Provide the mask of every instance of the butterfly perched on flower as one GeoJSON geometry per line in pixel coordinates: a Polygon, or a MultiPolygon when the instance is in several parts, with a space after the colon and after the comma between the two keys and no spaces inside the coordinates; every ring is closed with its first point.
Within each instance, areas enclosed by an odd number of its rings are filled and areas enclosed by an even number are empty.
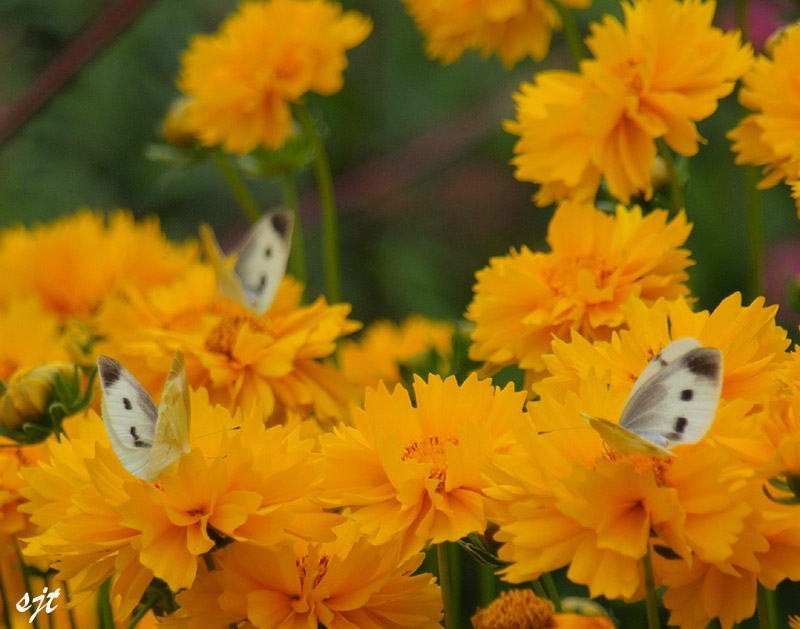
{"type": "Polygon", "coordinates": [[[624,453],[636,453],[662,457],[671,455],[669,448],[675,445],[696,443],[702,439],[712,424],[720,398],[722,385],[722,355],[719,349],[704,347],[696,339],[687,337],[674,341],[668,345],[651,360],[636,380],[625,404],[618,424],[600,418],[583,415],[584,418],[612,449],[624,453]]]}

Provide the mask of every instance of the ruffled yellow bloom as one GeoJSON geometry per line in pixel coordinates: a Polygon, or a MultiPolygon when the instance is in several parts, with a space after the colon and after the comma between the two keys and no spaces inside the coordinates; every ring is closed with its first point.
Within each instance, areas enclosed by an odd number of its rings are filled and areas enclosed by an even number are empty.
{"type": "Polygon", "coordinates": [[[107,221],[104,215],[81,209],[75,215],[60,219],[48,225],[39,225],[29,230],[20,225],[0,232],[0,299],[37,297],[46,309],[62,319],[76,318],[85,321],[89,320],[106,296],[117,291],[135,288],[144,290],[169,283],[180,277],[197,258],[197,247],[193,245],[176,245],[167,241],[161,232],[157,219],[152,218],[136,223],[129,212],[115,212],[107,221]]]}
{"type": "Polygon", "coordinates": [[[192,392],[191,452],[182,456],[176,465],[163,472],[155,485],[131,476],[112,452],[101,420],[92,412],[81,424],[81,438],[50,445],[52,462],[23,470],[23,476],[30,486],[22,493],[32,501],[23,507],[40,530],[26,553],[55,557],[63,577],[76,580],[75,592],[91,590],[109,576],[116,575],[116,592],[131,604],[120,613],[126,613],[136,604],[153,575],[165,581],[173,591],[191,586],[196,575],[198,556],[213,549],[214,540],[227,537],[270,545],[291,538],[329,539],[331,527],[343,521],[341,516],[323,513],[314,499],[325,463],[311,452],[313,441],[299,441],[296,431],[264,427],[259,408],[244,417],[233,417],[225,408],[210,405],[205,391],[192,392]]]}
{"type": "Polygon", "coordinates": [[[266,629],[277,627],[357,627],[367,629],[439,628],[442,615],[442,603],[439,588],[430,574],[411,575],[420,565],[424,556],[420,553],[405,560],[401,555],[399,543],[380,546],[371,545],[367,540],[346,535],[329,544],[283,544],[270,548],[237,542],[223,550],[215,571],[206,574],[192,590],[179,594],[178,600],[182,607],[169,626],[193,628],[216,627],[247,620],[249,626],[266,629]]]}
{"type": "Polygon", "coordinates": [[[485,361],[489,371],[516,362],[523,370],[543,371],[542,355],[549,353],[552,337],[569,338],[570,330],[574,328],[589,339],[608,339],[612,331],[627,325],[622,307],[631,295],[650,303],[661,297],[672,298],[688,294],[686,269],[691,263],[688,250],[681,248],[692,229],[682,213],[668,223],[666,211],[654,211],[644,217],[638,207],[628,210],[620,206],[613,217],[588,205],[566,202],[558,208],[549,226],[547,239],[551,253],[535,253],[524,247],[508,256],[491,259],[490,266],[476,273],[475,295],[465,316],[477,324],[471,336],[470,358],[485,361]]]}
{"type": "MultiPolygon", "coordinates": [[[[739,93],[740,102],[755,113],[746,117],[727,136],[735,141],[733,149],[737,154],[736,163],[763,166],[765,176],[758,186],[762,189],[771,187],[783,180],[791,186],[800,186],[800,97],[800,87],[796,80],[796,69],[800,61],[800,28],[796,25],[784,32],[772,49],[772,58],[760,55],[743,79],[744,86],[739,93]]],[[[798,201],[798,214],[800,217],[800,201],[798,201]]]]}
{"type": "Polygon", "coordinates": [[[530,590],[510,590],[503,593],[485,609],[479,609],[471,619],[473,629],[613,629],[615,625],[607,616],[586,616],[575,614],[556,614],[552,603],[539,598],[530,590]]]}
{"type": "Polygon", "coordinates": [[[800,616],[790,616],[788,620],[790,629],[800,629],[800,616]]]}
{"type": "MultiPolygon", "coordinates": [[[[368,387],[375,388],[381,380],[388,386],[402,382],[401,367],[430,352],[434,352],[440,360],[448,359],[452,351],[453,322],[444,321],[433,321],[419,315],[408,318],[398,325],[388,321],[378,321],[369,325],[358,341],[345,340],[339,346],[338,361],[341,372],[361,389],[368,387]]],[[[446,366],[442,365],[442,371],[447,371],[446,366]]]]}
{"type": "Polygon", "coordinates": [[[3,332],[3,338],[0,344],[0,380],[7,381],[18,371],[30,369],[44,363],[66,361],[68,357],[58,317],[44,309],[36,299],[14,299],[4,307],[0,306],[0,328],[3,332]]]}
{"type": "Polygon", "coordinates": [[[324,498],[331,506],[353,506],[352,517],[375,544],[385,543],[397,535],[402,536],[404,552],[415,553],[429,541],[437,543],[456,540],[474,531],[482,532],[486,526],[483,490],[486,484],[480,470],[485,461],[509,446],[508,422],[512,417],[521,416],[525,393],[514,392],[511,385],[501,390],[472,374],[461,386],[453,376],[446,379],[431,375],[426,382],[416,376],[413,387],[417,406],[412,406],[408,393],[399,384],[391,393],[381,384],[377,390],[367,389],[364,408],[353,411],[353,427],[339,427],[322,437],[322,452],[328,461],[324,498]]]}
{"type": "Polygon", "coordinates": [[[595,59],[582,62],[579,73],[547,72],[539,74],[534,85],[524,85],[518,99],[518,120],[507,123],[507,130],[521,137],[515,148],[516,178],[543,184],[535,200],[541,205],[566,197],[593,199],[602,173],[612,195],[627,203],[631,196],[642,191],[648,199],[652,193],[650,174],[656,154],[655,139],[662,138],[677,154],[694,155],[701,139],[694,124],[715,112],[718,100],[731,92],[737,79],[748,70],[752,58],[750,46],[741,47],[738,33],[725,33],[711,25],[716,3],[696,0],[642,0],[623,5],[625,27],[608,15],[601,24],[595,24],[586,42],[595,59]]]}
{"type": "MultiPolygon", "coordinates": [[[[485,57],[496,52],[507,68],[528,56],[540,61],[546,56],[549,48],[552,31],[561,28],[561,21],[555,6],[544,0],[404,0],[408,10],[426,37],[427,51],[430,57],[441,59],[445,64],[454,62],[467,50],[478,50],[485,57]]],[[[592,0],[568,0],[564,5],[573,8],[587,8],[592,0]]]]}
{"type": "Polygon", "coordinates": [[[489,473],[495,485],[485,491],[495,500],[488,515],[499,524],[500,558],[512,563],[504,570],[506,580],[521,582],[569,564],[568,578],[588,586],[592,595],[629,599],[642,597],[641,558],[649,551],[656,559],[656,582],[669,586],[663,600],[678,618],[688,618],[680,588],[692,581],[685,591],[700,597],[697,579],[712,573],[728,577],[732,591],[750,587],[748,598],[735,612],[732,606],[723,611],[724,603],[706,603],[706,612],[728,627],[733,616],[741,618],[753,595],[756,575],[767,583],[790,575],[780,554],[796,557],[788,515],[767,516],[764,503],[755,500],[745,467],[724,443],[735,427],[757,422],[751,412],[776,392],[775,381],[785,359],[786,333],[774,324],[774,308],[765,309],[758,303],[742,309],[739,296],[731,296],[712,313],[692,313],[683,300],[668,303],[661,300],[649,308],[634,299],[624,310],[630,328],[613,335],[611,342],[590,343],[573,331],[572,342],[556,341],[546,363],[551,374],[533,386],[540,399],[528,405],[529,420],[514,424],[519,449],[496,459],[489,473]],[[700,443],[674,447],[675,457],[662,458],[614,453],[605,448],[599,435],[584,425],[580,413],[612,419],[619,417],[632,384],[649,360],[673,339],[690,336],[722,351],[724,370],[723,400],[709,434],[700,443]]]}
{"type": "Polygon", "coordinates": [[[347,65],[345,51],[360,44],[371,31],[371,21],[355,11],[342,12],[340,5],[322,0],[270,0],[265,2],[245,2],[223,24],[217,34],[195,36],[183,57],[179,86],[191,99],[186,108],[186,128],[208,146],[221,145],[229,152],[248,153],[262,144],[271,149],[280,148],[288,137],[292,122],[290,103],[298,101],[308,90],[327,95],[340,91],[343,81],[342,74],[347,65]]]}
{"type": "Polygon", "coordinates": [[[347,304],[328,305],[322,297],[306,307],[300,305],[302,286],[289,278],[284,278],[273,305],[264,315],[256,316],[238,304],[218,296],[216,279],[211,267],[197,265],[182,280],[146,293],[130,293],[124,298],[109,298],[97,319],[98,330],[106,339],[98,345],[98,351],[122,362],[148,390],[154,393],[160,390],[176,350],[181,350],[185,357],[190,386],[207,388],[213,403],[249,412],[257,402],[273,422],[284,421],[286,412],[306,414],[310,411],[322,422],[338,421],[344,417],[347,402],[353,398],[353,385],[341,374],[319,361],[334,353],[337,338],[357,330],[360,324],[347,318],[351,307],[347,304]]]}

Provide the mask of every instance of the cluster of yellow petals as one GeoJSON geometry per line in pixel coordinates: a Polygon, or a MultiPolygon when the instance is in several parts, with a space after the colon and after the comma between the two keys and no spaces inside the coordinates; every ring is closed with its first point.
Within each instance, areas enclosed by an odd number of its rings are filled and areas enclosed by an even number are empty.
{"type": "Polygon", "coordinates": [[[327,96],[340,90],[343,82],[342,74],[347,65],[345,51],[360,44],[371,32],[371,21],[355,11],[342,12],[341,5],[324,0],[269,0],[244,2],[223,24],[216,34],[195,36],[183,56],[179,87],[190,99],[184,111],[185,126],[206,146],[222,145],[227,152],[247,153],[262,145],[270,149],[280,148],[289,136],[292,120],[290,106],[310,90],[327,96]]]}
{"type": "Polygon", "coordinates": [[[145,290],[170,283],[180,277],[197,260],[198,248],[195,244],[178,245],[168,241],[162,233],[155,217],[136,222],[130,213],[119,211],[106,218],[103,214],[80,210],[74,214],[47,225],[38,225],[29,230],[21,225],[3,230],[0,239],[0,304],[27,297],[38,299],[45,309],[64,321],[72,318],[84,321],[89,321],[108,294],[133,289],[145,290]]]}
{"type": "Polygon", "coordinates": [[[385,543],[398,536],[403,539],[403,553],[415,554],[429,542],[455,541],[474,531],[481,532],[486,528],[483,491],[487,483],[481,471],[483,464],[510,445],[509,422],[515,417],[521,417],[525,394],[514,391],[512,385],[501,390],[472,374],[461,386],[452,375],[447,380],[431,374],[426,382],[416,377],[412,388],[416,405],[412,405],[408,392],[399,385],[390,393],[382,384],[376,390],[367,390],[363,408],[353,411],[352,426],[338,427],[322,437],[322,454],[328,460],[323,498],[328,505],[352,508],[351,516],[375,545],[385,543]]]}
{"type": "Polygon", "coordinates": [[[380,320],[372,323],[366,328],[358,341],[344,340],[339,347],[337,357],[340,371],[362,391],[368,387],[375,388],[381,380],[388,387],[403,381],[402,367],[413,368],[418,360],[429,366],[430,352],[438,372],[448,372],[446,361],[451,357],[454,326],[452,322],[431,320],[419,315],[413,315],[399,324],[386,320],[380,320]]]}
{"type": "Polygon", "coordinates": [[[556,613],[552,603],[537,597],[531,590],[521,589],[506,590],[486,608],[478,610],[471,620],[474,629],[613,629],[614,624],[607,616],[596,616],[567,613],[556,613]]]}
{"type": "Polygon", "coordinates": [[[567,565],[570,580],[588,585],[591,595],[630,600],[644,596],[640,559],[649,552],[652,556],[657,584],[667,586],[662,600],[671,613],[671,625],[701,629],[716,617],[726,629],[754,613],[757,579],[771,589],[785,578],[797,579],[800,537],[796,532],[799,513],[771,502],[762,492],[763,478],[752,475],[765,451],[761,418],[780,389],[780,377],[787,370],[786,333],[774,323],[775,307],[765,308],[761,298],[746,308],[738,295],[731,295],[712,312],[693,312],[684,300],[660,300],[649,306],[634,298],[622,309],[629,326],[606,341],[591,342],[573,331],[570,341],[555,340],[552,355],[545,358],[549,374],[533,386],[538,399],[528,405],[528,417],[514,426],[518,447],[492,462],[489,517],[499,524],[500,558],[511,563],[504,571],[506,579],[518,583],[567,565]],[[688,336],[722,351],[724,375],[722,401],[709,435],[699,443],[675,447],[675,456],[663,459],[612,452],[579,416],[583,413],[612,420],[619,417],[630,389],[647,362],[672,340],[688,336]]]}
{"type": "MultiPolygon", "coordinates": [[[[495,52],[508,68],[527,56],[542,60],[548,53],[552,31],[560,28],[561,21],[556,7],[546,0],[404,0],[408,11],[426,37],[426,45],[429,56],[439,59],[447,64],[456,61],[467,50],[478,50],[485,58],[495,52]]],[[[563,5],[573,8],[587,8],[592,0],[567,0],[563,5]]]]}
{"type": "Polygon", "coordinates": [[[695,155],[701,139],[694,124],[715,112],[718,100],[731,92],[736,82],[749,68],[753,57],[749,46],[741,46],[738,33],[725,33],[711,25],[716,3],[697,0],[638,0],[631,4],[623,3],[625,26],[609,15],[593,27],[586,43],[595,57],[581,63],[580,72],[549,71],[538,74],[534,84],[523,84],[517,98],[517,120],[506,123],[506,129],[520,138],[515,147],[516,178],[542,184],[534,199],[542,206],[564,198],[593,200],[603,176],[612,196],[627,203],[634,194],[643,193],[648,199],[652,193],[650,174],[657,150],[655,140],[660,138],[680,155],[695,155]]]}
{"type": "Polygon", "coordinates": [[[796,69],[800,61],[800,28],[795,24],[783,33],[772,49],[772,58],[759,56],[748,73],[743,78],[743,86],[739,93],[739,101],[754,113],[747,116],[727,136],[734,141],[733,149],[737,154],[736,163],[763,166],[765,176],[758,186],[762,189],[771,187],[783,180],[794,189],[793,195],[797,201],[798,215],[800,215],[800,143],[797,136],[800,129],[800,87],[796,80],[796,69]]]}
{"type": "Polygon", "coordinates": [[[357,330],[361,324],[347,318],[351,307],[347,304],[328,305],[322,296],[308,306],[300,306],[302,286],[290,278],[284,278],[271,309],[262,316],[255,315],[243,307],[219,296],[214,272],[210,267],[197,265],[178,282],[143,293],[131,291],[123,297],[107,299],[96,320],[97,330],[105,339],[97,345],[98,352],[114,357],[125,365],[150,392],[160,390],[175,351],[181,350],[186,360],[189,385],[206,388],[213,403],[249,412],[257,401],[274,424],[284,422],[288,412],[306,414],[311,411],[319,422],[328,423],[344,418],[347,402],[354,398],[353,387],[342,374],[319,361],[335,352],[337,338],[357,330]]]}
{"type": "Polygon", "coordinates": [[[618,207],[614,216],[586,204],[565,201],[557,209],[548,228],[549,253],[533,252],[526,247],[507,256],[492,259],[488,267],[477,272],[474,298],[465,315],[476,324],[471,336],[470,358],[485,362],[488,370],[514,363],[526,370],[541,372],[545,367],[542,356],[549,353],[553,336],[568,340],[571,329],[576,329],[587,338],[607,340],[613,331],[627,326],[622,308],[632,295],[650,304],[659,298],[674,298],[686,294],[687,267],[692,264],[688,250],[682,248],[691,228],[682,212],[669,222],[666,211],[656,210],[644,216],[639,208],[618,207]]]}

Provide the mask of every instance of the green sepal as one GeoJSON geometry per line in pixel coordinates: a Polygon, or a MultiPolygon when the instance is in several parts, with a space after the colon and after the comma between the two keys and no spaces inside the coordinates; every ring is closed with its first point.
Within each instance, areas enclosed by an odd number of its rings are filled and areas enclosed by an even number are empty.
{"type": "Polygon", "coordinates": [[[483,538],[476,533],[471,533],[466,537],[458,540],[458,544],[479,564],[494,568],[502,567],[506,564],[495,555],[486,545],[483,538]]]}

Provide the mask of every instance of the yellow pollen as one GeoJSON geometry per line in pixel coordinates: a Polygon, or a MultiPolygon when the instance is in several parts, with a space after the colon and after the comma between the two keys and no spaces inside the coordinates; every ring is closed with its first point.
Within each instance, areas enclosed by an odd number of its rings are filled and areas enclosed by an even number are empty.
{"type": "Polygon", "coordinates": [[[637,474],[642,475],[653,473],[656,483],[659,487],[664,487],[664,477],[672,463],[672,457],[659,457],[642,454],[638,454],[624,455],[612,452],[606,452],[602,457],[614,463],[625,463],[631,466],[637,474]]]}
{"type": "Polygon", "coordinates": [[[553,626],[554,607],[550,602],[539,598],[530,590],[510,590],[504,592],[485,609],[480,609],[471,619],[474,629],[545,629],[553,626]]]}
{"type": "Polygon", "coordinates": [[[438,436],[433,436],[421,441],[413,441],[406,446],[402,455],[402,460],[413,459],[422,463],[431,463],[431,469],[429,478],[437,479],[439,483],[436,490],[441,492],[444,488],[448,462],[445,447],[446,443],[458,444],[458,439],[449,437],[441,440],[438,436]]]}
{"type": "Polygon", "coordinates": [[[232,351],[238,337],[239,332],[245,323],[249,323],[250,327],[256,330],[263,331],[264,327],[259,319],[252,316],[241,314],[224,316],[220,321],[208,334],[205,340],[204,346],[207,351],[224,354],[232,358],[232,351]]]}
{"type": "MultiPolygon", "coordinates": [[[[318,562],[315,570],[316,574],[314,578],[313,587],[317,587],[326,573],[330,562],[330,557],[326,555],[322,555],[318,562]]],[[[296,558],[296,565],[301,583],[305,582],[307,571],[308,555],[301,558],[296,558]]]]}

